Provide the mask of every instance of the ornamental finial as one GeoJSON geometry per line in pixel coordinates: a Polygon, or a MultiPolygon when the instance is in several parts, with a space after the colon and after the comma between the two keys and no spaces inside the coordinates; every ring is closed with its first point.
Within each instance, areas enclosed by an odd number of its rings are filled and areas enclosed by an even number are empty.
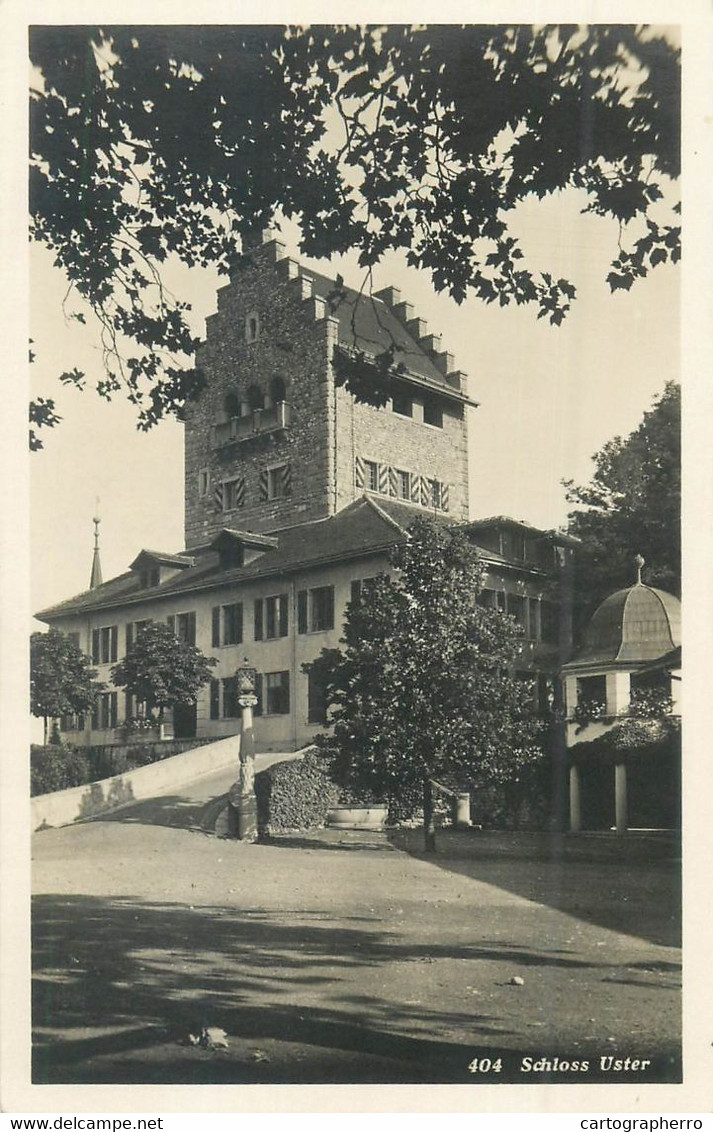
{"type": "Polygon", "coordinates": [[[637,554],[634,559],[637,569],[637,584],[642,584],[642,569],[645,564],[645,559],[639,554],[637,554]]]}

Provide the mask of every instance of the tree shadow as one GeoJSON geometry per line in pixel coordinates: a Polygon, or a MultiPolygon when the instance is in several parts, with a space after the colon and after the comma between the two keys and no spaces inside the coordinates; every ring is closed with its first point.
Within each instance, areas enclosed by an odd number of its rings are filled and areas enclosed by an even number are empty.
{"type": "Polygon", "coordinates": [[[126,805],[119,809],[109,813],[96,815],[91,819],[96,822],[113,822],[161,826],[205,833],[213,832],[218,816],[227,804],[227,794],[223,794],[207,801],[199,801],[178,795],[157,796],[134,804],[126,805]]]}
{"type": "Polygon", "coordinates": [[[419,953],[438,958],[483,958],[488,949],[434,944],[420,948],[357,917],[334,923],[327,913],[282,912],[252,911],[221,906],[190,909],[180,905],[45,894],[34,900],[33,963],[34,1079],[35,1083],[219,1081],[424,1081],[441,1082],[466,1081],[470,1047],[443,1035],[457,1027],[482,1051],[512,1033],[498,1016],[387,1002],[376,995],[354,994],[353,972],[362,972],[368,984],[369,972],[393,962],[418,961],[419,953]],[[230,1035],[230,1052],[211,1055],[190,1045],[188,1035],[205,1025],[220,1026],[230,1035]],[[254,1063],[255,1043],[275,1042],[291,1056],[254,1063]],[[323,1003],[301,1001],[306,989],[324,985],[323,1003]]]}
{"type": "Polygon", "coordinates": [[[437,833],[437,853],[424,855],[421,830],[399,829],[387,833],[392,846],[442,869],[486,883],[608,929],[635,936],[660,946],[681,947],[681,875],[678,840],[669,838],[581,838],[544,834],[441,830],[437,833]]]}
{"type": "Polygon", "coordinates": [[[274,834],[260,838],[261,845],[277,849],[297,849],[309,851],[340,851],[344,852],[361,851],[384,853],[393,853],[397,848],[384,838],[383,834],[376,834],[358,831],[347,833],[340,831],[325,829],[313,834],[274,834]]]}

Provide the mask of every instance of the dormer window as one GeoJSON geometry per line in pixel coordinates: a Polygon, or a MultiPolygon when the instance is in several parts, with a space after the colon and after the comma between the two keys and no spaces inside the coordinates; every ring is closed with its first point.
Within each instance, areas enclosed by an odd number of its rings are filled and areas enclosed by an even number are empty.
{"type": "Polygon", "coordinates": [[[258,338],[260,334],[260,319],[258,313],[254,311],[247,315],[245,322],[245,336],[246,342],[251,343],[255,342],[258,338]]]}
{"type": "Polygon", "coordinates": [[[158,566],[140,571],[140,583],[142,589],[151,588],[159,585],[160,577],[160,571],[158,566]]]}

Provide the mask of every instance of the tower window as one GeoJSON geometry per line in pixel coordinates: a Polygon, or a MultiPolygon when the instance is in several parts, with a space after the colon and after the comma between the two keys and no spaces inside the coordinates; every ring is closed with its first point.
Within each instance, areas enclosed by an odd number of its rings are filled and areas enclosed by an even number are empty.
{"type": "Polygon", "coordinates": [[[395,413],[409,417],[413,416],[413,402],[411,397],[405,393],[395,393],[392,399],[392,408],[395,413]]]}
{"type": "Polygon", "coordinates": [[[264,395],[261,389],[257,385],[253,384],[247,389],[247,398],[249,407],[251,411],[255,411],[264,408],[264,395]]]}
{"type": "Polygon", "coordinates": [[[199,471],[198,476],[198,489],[200,497],[204,497],[208,494],[210,483],[210,473],[208,469],[204,468],[199,471]]]}
{"type": "Polygon", "coordinates": [[[240,413],[240,402],[238,394],[235,392],[229,392],[224,399],[224,411],[229,418],[239,417],[240,413]]]}
{"type": "Polygon", "coordinates": [[[364,465],[365,485],[368,490],[376,492],[379,487],[378,465],[376,462],[365,460],[364,465]]]}
{"type": "Polygon", "coordinates": [[[286,383],[282,377],[275,377],[270,384],[270,398],[273,403],[280,403],[286,401],[286,383]]]}
{"type": "Polygon", "coordinates": [[[423,415],[424,423],[439,428],[443,428],[443,413],[442,406],[432,398],[428,397],[424,399],[423,410],[423,415]]]}
{"type": "Polygon", "coordinates": [[[406,500],[410,500],[410,473],[406,471],[398,470],[397,469],[396,476],[397,497],[406,500]]]}
{"type": "Polygon", "coordinates": [[[251,343],[256,341],[260,334],[260,319],[257,312],[252,312],[246,316],[245,327],[245,337],[247,342],[251,343]]]}

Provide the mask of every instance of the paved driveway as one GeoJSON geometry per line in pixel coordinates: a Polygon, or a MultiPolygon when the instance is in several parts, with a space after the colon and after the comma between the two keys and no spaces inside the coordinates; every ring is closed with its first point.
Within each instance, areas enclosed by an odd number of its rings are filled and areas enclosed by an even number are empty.
{"type": "Polygon", "coordinates": [[[435,860],[420,858],[416,835],[337,833],[284,837],[263,846],[217,838],[213,831],[232,775],[199,779],[176,796],[160,798],[81,825],[38,833],[33,841],[35,1081],[40,1082],[206,1083],[253,1082],[485,1082],[677,1080],[678,1072],[680,953],[674,944],[678,878],[675,850],[660,846],[658,861],[648,851],[627,863],[620,850],[600,842],[567,859],[545,835],[444,834],[435,860]],[[190,1043],[205,1028],[226,1031],[227,1048],[212,1049],[190,1043]],[[664,911],[646,916],[646,906],[664,911]]]}

